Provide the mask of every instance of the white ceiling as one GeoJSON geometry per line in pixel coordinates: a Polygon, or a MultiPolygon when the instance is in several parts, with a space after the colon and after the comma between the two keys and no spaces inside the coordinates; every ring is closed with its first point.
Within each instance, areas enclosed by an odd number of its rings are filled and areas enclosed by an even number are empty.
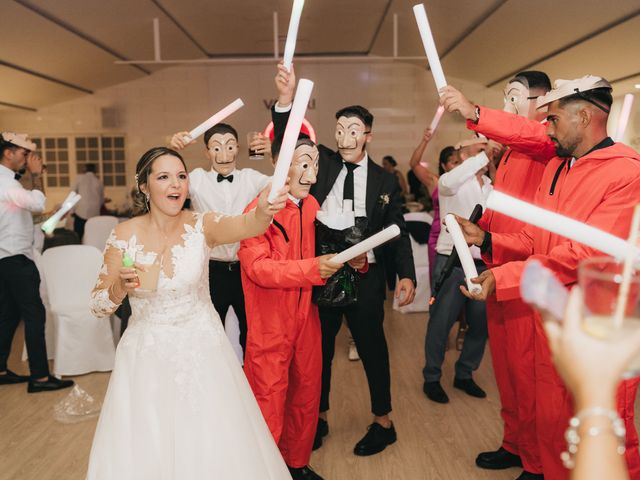
{"type": "MultiPolygon", "coordinates": [[[[0,0],[0,16],[3,20],[0,47],[0,109],[26,108],[35,109],[82,95],[88,95],[100,88],[149,75],[168,64],[116,65],[115,61],[152,60],[154,56],[152,29],[153,18],[159,18],[162,58],[176,60],[254,58],[273,57],[273,12],[278,11],[281,53],[288,23],[292,0],[0,0]]],[[[523,69],[542,69],[553,78],[573,78],[589,73],[603,76],[614,82],[615,95],[635,90],[634,85],[640,82],[640,2],[635,0],[471,0],[424,0],[445,74],[497,88],[514,73],[523,69]]],[[[309,61],[316,57],[357,55],[388,56],[393,55],[393,17],[398,14],[398,55],[402,57],[424,56],[411,8],[417,0],[306,0],[295,53],[309,61]]]]}

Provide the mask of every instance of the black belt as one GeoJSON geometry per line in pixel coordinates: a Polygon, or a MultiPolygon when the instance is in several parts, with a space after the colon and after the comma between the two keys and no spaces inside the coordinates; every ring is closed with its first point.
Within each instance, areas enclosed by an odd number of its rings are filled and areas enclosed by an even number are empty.
{"type": "Polygon", "coordinates": [[[216,260],[210,260],[210,266],[217,270],[232,271],[239,270],[240,266],[239,261],[233,261],[229,262],[216,260]]]}

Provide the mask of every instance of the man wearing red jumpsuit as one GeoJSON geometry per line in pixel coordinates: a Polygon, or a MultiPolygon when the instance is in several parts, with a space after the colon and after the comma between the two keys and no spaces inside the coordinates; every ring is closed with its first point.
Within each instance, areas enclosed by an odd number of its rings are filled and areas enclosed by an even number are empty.
{"type": "MultiPolygon", "coordinates": [[[[475,462],[480,468],[503,469],[515,466],[522,466],[524,471],[520,479],[542,478],[542,469],[537,442],[535,423],[534,329],[533,312],[520,298],[498,302],[493,294],[487,298],[487,320],[493,367],[501,401],[501,414],[504,424],[504,433],[501,447],[497,450],[479,454],[475,462]]],[[[545,73],[537,71],[524,71],[507,82],[504,93],[504,112],[478,106],[478,121],[467,120],[467,127],[507,146],[498,166],[494,183],[496,189],[528,202],[532,202],[547,163],[555,151],[551,144],[543,143],[537,152],[531,148],[524,150],[517,145],[510,145],[510,139],[502,134],[514,113],[537,122],[540,137],[544,137],[546,128],[541,122],[547,114],[537,110],[535,99],[551,90],[550,80],[545,73]]],[[[488,209],[478,224],[482,229],[494,233],[516,233],[525,227],[524,223],[488,209]]],[[[495,263],[487,262],[489,268],[499,266],[495,263]]]]}
{"type": "MultiPolygon", "coordinates": [[[[548,106],[547,137],[541,135],[538,124],[516,115],[502,125],[502,135],[524,151],[532,153],[544,151],[543,145],[553,145],[556,156],[550,159],[533,202],[546,209],[563,214],[621,237],[627,237],[633,208],[640,200],[640,155],[629,147],[612,141],[607,135],[606,125],[612,100],[610,84],[599,77],[588,76],[572,81],[557,80],[554,90],[538,100],[538,108],[548,106]]],[[[499,302],[518,298],[520,277],[527,258],[538,259],[569,287],[576,282],[578,264],[581,260],[602,254],[593,249],[530,225],[516,233],[486,233],[476,226],[460,219],[467,241],[481,247],[487,259],[498,266],[484,272],[474,282],[483,285],[481,294],[467,294],[477,299],[485,299],[494,291],[499,302]]],[[[568,478],[568,472],[561,463],[560,454],[566,447],[563,434],[573,411],[572,399],[555,370],[540,318],[536,314],[534,348],[536,387],[536,426],[544,479],[557,480],[568,478]]],[[[637,379],[622,382],[618,392],[618,412],[623,419],[627,430],[626,458],[631,478],[640,479],[640,459],[633,407],[638,383],[637,379]]],[[[443,100],[452,110],[459,99],[455,92],[445,93],[443,100]]]]}
{"type": "MultiPolygon", "coordinates": [[[[299,139],[289,172],[290,197],[284,209],[275,216],[271,225],[263,235],[242,241],[238,254],[242,268],[242,282],[245,294],[248,331],[244,371],[272,434],[294,479],[322,480],[308,465],[318,419],[322,370],[321,347],[321,332],[317,307],[311,301],[313,285],[320,285],[343,265],[329,262],[333,255],[315,256],[315,219],[319,206],[308,190],[316,181],[318,165],[318,149],[309,139],[299,139]]],[[[255,200],[246,209],[251,210],[255,205],[255,200]]]]}

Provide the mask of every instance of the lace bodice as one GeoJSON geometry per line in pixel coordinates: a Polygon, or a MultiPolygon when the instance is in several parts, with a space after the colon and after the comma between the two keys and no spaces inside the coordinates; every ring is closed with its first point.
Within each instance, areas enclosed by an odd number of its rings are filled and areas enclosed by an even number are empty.
{"type": "MultiPolygon", "coordinates": [[[[157,290],[153,292],[135,292],[129,295],[132,312],[132,320],[143,319],[148,322],[163,324],[176,324],[198,316],[208,311],[211,303],[209,294],[207,262],[210,250],[204,237],[202,216],[198,215],[194,226],[188,224],[184,224],[185,231],[182,235],[183,244],[174,245],[171,249],[171,257],[173,276],[167,277],[164,268],[160,270],[157,290]]],[[[108,274],[111,264],[117,269],[125,252],[132,258],[136,258],[136,253],[145,251],[143,245],[138,242],[135,233],[127,240],[119,239],[113,231],[107,241],[105,252],[105,261],[95,290],[92,295],[92,311],[97,316],[105,316],[110,314],[118,307],[109,298],[108,290],[101,285],[108,274]]]]}

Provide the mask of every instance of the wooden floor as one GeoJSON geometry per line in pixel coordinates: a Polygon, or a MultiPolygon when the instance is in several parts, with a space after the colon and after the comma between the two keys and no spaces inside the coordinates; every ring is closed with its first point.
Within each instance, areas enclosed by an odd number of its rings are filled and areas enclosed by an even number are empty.
{"type": "MultiPolygon", "coordinates": [[[[387,479],[408,480],[514,479],[520,472],[516,469],[501,471],[484,471],[475,467],[474,460],[478,452],[499,447],[503,430],[499,417],[499,402],[488,351],[475,379],[488,392],[488,399],[474,399],[452,388],[453,366],[458,352],[449,349],[444,367],[443,386],[452,400],[447,406],[428,401],[422,391],[423,344],[427,318],[425,314],[402,315],[387,308],[386,331],[391,353],[393,417],[399,440],[380,454],[370,457],[355,457],[352,452],[354,444],[361,438],[371,420],[368,391],[361,363],[347,360],[347,338],[345,329],[338,335],[329,421],[331,431],[322,448],[312,454],[311,465],[327,480],[387,479]]],[[[84,480],[96,419],[70,425],[56,422],[53,417],[53,406],[67,395],[68,391],[27,395],[25,385],[0,386],[0,480],[84,480]]],[[[109,377],[109,373],[96,373],[75,378],[78,384],[96,398],[103,399],[109,377]]],[[[16,336],[9,369],[27,374],[26,365],[19,361],[22,343],[21,333],[16,336]]]]}

